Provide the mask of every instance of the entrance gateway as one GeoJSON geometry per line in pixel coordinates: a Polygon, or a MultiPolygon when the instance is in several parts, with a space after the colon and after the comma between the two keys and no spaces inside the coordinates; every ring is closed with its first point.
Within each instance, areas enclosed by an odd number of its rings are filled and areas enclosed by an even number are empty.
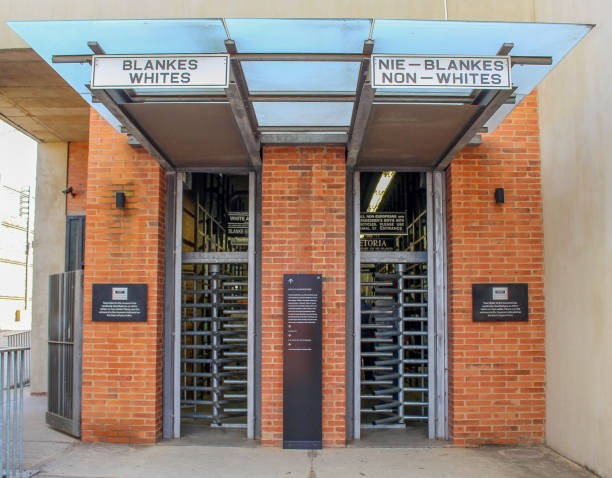
{"type": "MultiPolygon", "coordinates": [[[[163,433],[167,439],[198,423],[214,427],[243,427],[251,439],[266,434],[270,443],[278,443],[276,382],[274,314],[262,304],[262,212],[273,194],[263,188],[275,182],[274,173],[263,182],[267,153],[279,146],[324,150],[331,145],[347,154],[341,159],[346,183],[333,185],[346,195],[346,230],[339,234],[348,242],[339,268],[348,270],[339,295],[346,309],[346,345],[337,352],[345,361],[346,401],[334,403],[332,423],[340,423],[334,443],[367,435],[369,428],[426,426],[428,438],[448,438],[445,228],[445,169],[467,144],[479,144],[481,132],[491,132],[588,30],[578,26],[472,22],[431,22],[367,19],[223,19],[92,21],[69,22],[70,41],[65,41],[66,22],[10,24],[78,91],[86,91],[83,96],[118,131],[129,134],[129,144],[143,147],[165,168],[167,203],[159,218],[165,222],[163,433]],[[141,36],[151,39],[146,45],[122,45],[114,39],[141,36]],[[367,214],[373,197],[381,197],[377,208],[367,214]],[[262,390],[263,380],[275,383],[262,390]],[[212,63],[217,65],[209,70],[199,67],[212,63]],[[264,361],[269,375],[261,376],[264,361]],[[260,332],[264,321],[268,337],[260,332]]],[[[334,377],[324,377],[323,390],[335,387],[334,377]]],[[[282,298],[268,292],[267,300],[282,304],[282,298]]],[[[299,171],[301,159],[295,156],[291,171],[299,171]]],[[[270,223],[275,221],[273,208],[266,206],[270,223]]],[[[318,201],[318,192],[309,195],[310,205],[318,201]]],[[[157,423],[147,433],[159,437],[157,423]]],[[[327,298],[323,279],[323,308],[327,298]]]]}

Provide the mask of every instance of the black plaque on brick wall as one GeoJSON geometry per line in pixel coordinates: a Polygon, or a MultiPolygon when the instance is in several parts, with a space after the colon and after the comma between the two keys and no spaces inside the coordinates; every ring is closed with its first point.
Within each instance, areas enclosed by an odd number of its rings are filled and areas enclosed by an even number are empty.
{"type": "Polygon", "coordinates": [[[147,284],[93,284],[92,311],[92,321],[119,322],[143,322],[147,320],[147,284]]]}
{"type": "Polygon", "coordinates": [[[284,324],[283,409],[283,447],[291,449],[320,449],[322,445],[322,276],[317,274],[285,274],[284,279],[284,304],[283,308],[284,324]]]}
{"type": "Polygon", "coordinates": [[[507,322],[528,321],[528,284],[524,283],[516,284],[472,284],[473,316],[473,322],[507,322]]]}

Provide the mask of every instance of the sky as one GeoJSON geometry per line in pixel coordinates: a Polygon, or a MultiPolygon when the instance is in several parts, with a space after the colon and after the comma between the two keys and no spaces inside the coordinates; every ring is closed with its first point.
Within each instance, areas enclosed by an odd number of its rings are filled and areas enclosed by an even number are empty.
{"type": "MultiPolygon", "coordinates": [[[[5,227],[4,222],[20,226],[25,226],[25,217],[19,216],[19,194],[11,189],[22,190],[30,185],[32,197],[35,191],[37,146],[36,142],[22,133],[0,120],[0,260],[0,292],[0,296],[17,297],[23,297],[25,284],[25,268],[9,261],[25,261],[25,246],[26,234],[21,230],[10,227],[5,227]],[[10,190],[2,186],[9,186],[10,190]]],[[[7,330],[28,330],[31,326],[31,306],[25,311],[23,301],[2,299],[0,303],[0,329],[7,330]],[[15,313],[16,309],[21,309],[21,318],[20,322],[15,322],[15,313]]],[[[29,271],[28,294],[31,298],[32,271],[31,265],[29,271]]],[[[30,211],[34,213],[34,202],[33,197],[30,203],[30,211]]],[[[34,222],[31,216],[29,226],[31,232],[34,222]]],[[[32,258],[28,258],[31,264],[32,258]]]]}
{"type": "Polygon", "coordinates": [[[11,126],[0,120],[0,183],[16,189],[22,189],[27,186],[31,186],[32,194],[34,194],[35,186],[37,146],[36,142],[11,126]]]}

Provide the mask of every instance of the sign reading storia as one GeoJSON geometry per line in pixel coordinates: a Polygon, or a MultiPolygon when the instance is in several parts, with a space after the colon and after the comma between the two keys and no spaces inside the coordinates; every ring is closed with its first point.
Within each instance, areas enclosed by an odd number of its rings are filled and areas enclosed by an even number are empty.
{"type": "Polygon", "coordinates": [[[381,234],[390,235],[402,235],[406,234],[406,212],[366,212],[360,214],[360,234],[375,235],[381,234]]]}
{"type": "Polygon", "coordinates": [[[511,79],[510,56],[472,56],[468,57],[438,56],[386,55],[372,55],[372,88],[467,88],[490,89],[508,89],[512,87],[511,79]]]}
{"type": "Polygon", "coordinates": [[[229,79],[229,55],[215,55],[94,55],[92,59],[92,74],[91,89],[158,88],[227,88],[229,79]]]}

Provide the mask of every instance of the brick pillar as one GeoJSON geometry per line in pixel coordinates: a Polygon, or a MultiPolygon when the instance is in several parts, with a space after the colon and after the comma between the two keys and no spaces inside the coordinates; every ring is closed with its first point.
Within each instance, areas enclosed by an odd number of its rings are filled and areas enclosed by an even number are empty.
{"type": "Polygon", "coordinates": [[[544,437],[545,403],[545,335],[543,289],[543,233],[539,138],[536,95],[532,94],[524,100],[493,134],[483,135],[482,146],[466,148],[452,163],[447,172],[448,277],[449,303],[449,410],[450,432],[456,446],[488,443],[513,444],[543,443],[544,437]],[[527,283],[529,291],[529,323],[472,323],[471,287],[473,283],[507,283],[527,283]],[[499,187],[505,188],[505,204],[495,204],[494,190],[499,187]]]}
{"type": "Polygon", "coordinates": [[[346,185],[345,176],[345,153],[343,147],[265,147],[263,153],[262,188],[262,358],[262,444],[278,446],[282,444],[283,416],[283,292],[282,281],[284,273],[321,273],[323,278],[323,446],[344,446],[346,437],[345,420],[345,361],[346,249],[345,204],[346,185]]]}
{"type": "Polygon", "coordinates": [[[82,440],[88,441],[152,443],[161,437],[162,411],[162,332],[165,200],[165,174],[156,161],[141,148],[134,148],[128,145],[126,136],[118,133],[92,109],[90,120],[90,133],[87,184],[84,290],[82,404],[82,440]],[[134,323],[92,322],[92,283],[148,283],[148,322],[134,323]],[[115,192],[124,192],[126,196],[126,209],[115,209],[115,192]]]}

